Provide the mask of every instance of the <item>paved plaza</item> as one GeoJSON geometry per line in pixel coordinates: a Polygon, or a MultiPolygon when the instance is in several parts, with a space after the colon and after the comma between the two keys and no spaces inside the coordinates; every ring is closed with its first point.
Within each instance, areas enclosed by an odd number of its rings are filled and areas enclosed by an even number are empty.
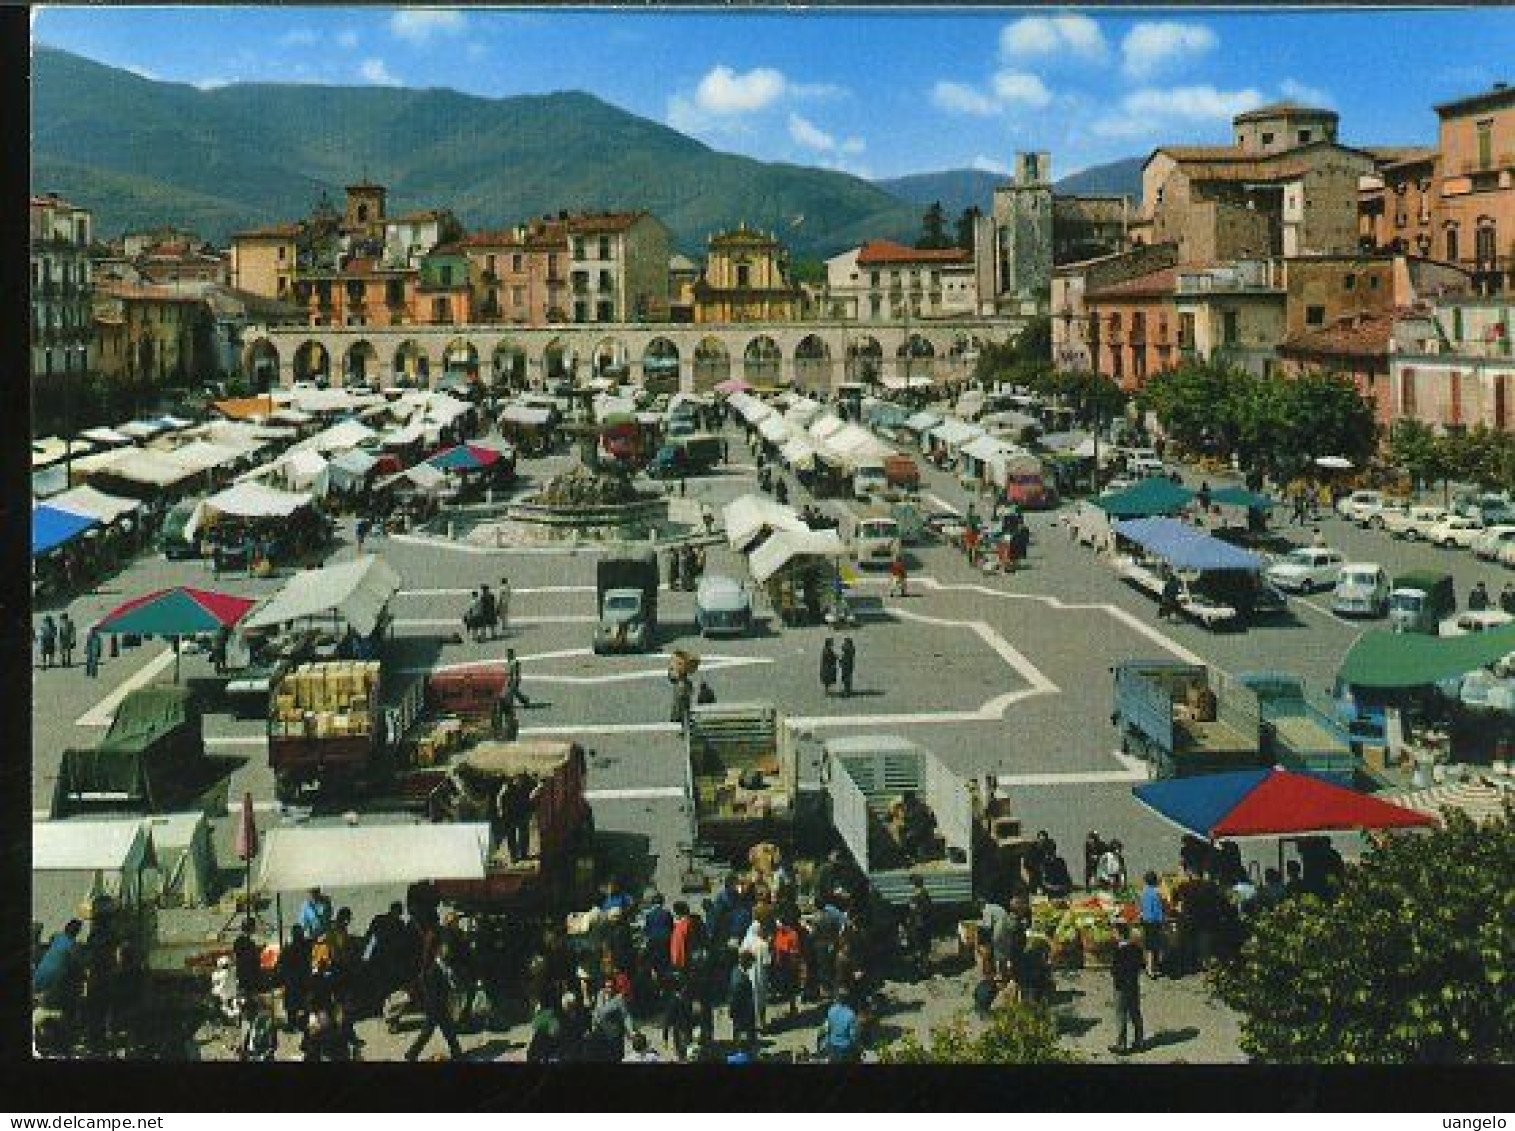
{"type": "MultiPolygon", "coordinates": [[[[961,554],[937,543],[913,548],[908,596],[892,597],[886,577],[862,572],[853,583],[858,661],[855,694],[826,696],[817,677],[826,628],[785,628],[761,605],[757,630],[746,637],[701,641],[694,623],[693,593],[662,593],[659,652],[685,648],[702,654],[701,675],[723,703],[766,699],[778,703],[801,732],[801,785],[815,787],[820,742],[838,734],[899,733],[925,745],[960,775],[995,776],[1029,830],[1048,829],[1076,871],[1079,848],[1089,829],[1123,840],[1132,874],[1176,866],[1177,832],[1131,799],[1131,785],[1147,778],[1144,766],[1120,755],[1111,717],[1111,666],[1132,657],[1209,662],[1231,672],[1274,667],[1298,673],[1316,690],[1328,690],[1340,659],[1364,626],[1336,619],[1321,598],[1291,599],[1292,617],[1242,633],[1214,634],[1192,625],[1159,622],[1152,601],[1123,584],[1091,550],[1072,543],[1055,512],[1028,516],[1034,537],[1028,562],[1010,577],[971,570],[961,554]]],[[[523,735],[569,736],[590,750],[588,792],[600,833],[626,849],[627,878],[677,893],[688,831],[681,735],[671,722],[666,655],[593,656],[593,549],[495,548],[420,534],[368,542],[403,578],[393,611],[391,698],[430,669],[497,663],[513,647],[524,663],[523,735]],[[460,620],[474,588],[509,577],[512,593],[508,630],[496,641],[470,642],[460,620]]],[[[173,656],[160,641],[106,657],[95,680],[80,667],[35,672],[33,808],[45,817],[63,749],[97,742],[120,699],[131,687],[172,678],[173,656]]],[[[1238,1059],[1236,1021],[1192,978],[1149,989],[1149,1030],[1167,1035],[1144,1059],[1201,1061],[1238,1059]]],[[[147,555],[67,607],[82,628],[127,597],[174,584],[194,584],[260,598],[288,578],[212,577],[208,565],[147,555]]],[[[1509,575],[1466,554],[1401,543],[1327,517],[1319,524],[1326,539],[1354,560],[1380,561],[1391,569],[1434,564],[1455,573],[1460,597],[1480,577],[1497,593],[1509,575]]],[[[274,802],[261,719],[240,719],[213,708],[205,723],[211,751],[247,759],[230,784],[233,799],[250,790],[263,828],[285,820],[274,802]]],[[[1108,976],[1092,971],[1060,979],[1059,1011],[1076,1047],[1098,1059],[1111,1038],[1108,976]]],[[[942,952],[940,974],[919,985],[890,985],[891,1025],[923,1027],[968,1005],[965,965],[942,952]]],[[[745,447],[732,431],[732,465],[721,474],[688,481],[689,501],[715,508],[756,487],[745,447]]],[[[966,511],[971,499],[952,477],[928,469],[923,495],[927,508],[966,511]]],[[[464,1039],[481,1057],[519,1057],[525,1040],[518,1026],[464,1039]]],[[[331,891],[362,925],[397,892],[331,891]]],[[[39,889],[33,915],[51,931],[72,912],[67,893],[39,889]]],[[[523,463],[520,491],[530,491],[565,464],[557,457],[523,463]]],[[[723,545],[710,551],[707,571],[745,578],[744,561],[723,545]]],[[[391,1057],[401,1051],[379,1023],[364,1023],[369,1057],[391,1057]]],[[[186,653],[180,679],[209,686],[209,659],[186,653]]],[[[804,1047],[814,1025],[774,1033],[776,1050],[804,1047]]],[[[220,860],[234,863],[231,819],[216,822],[220,860]]],[[[349,520],[331,560],[356,554],[349,520]]],[[[206,1033],[202,1056],[220,1056],[217,1034],[206,1033]]],[[[363,812],[364,821],[409,820],[411,816],[363,812]]],[[[1311,529],[1282,528],[1303,543],[1311,529]]],[[[838,514],[845,500],[821,503],[838,514]]]]}

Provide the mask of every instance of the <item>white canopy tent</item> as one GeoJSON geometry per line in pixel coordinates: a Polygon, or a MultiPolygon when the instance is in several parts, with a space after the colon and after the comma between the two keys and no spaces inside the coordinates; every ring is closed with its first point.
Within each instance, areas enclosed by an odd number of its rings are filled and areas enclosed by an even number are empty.
{"type": "Polygon", "coordinates": [[[300,491],[310,488],[316,480],[327,468],[328,462],[324,456],[315,450],[292,450],[270,467],[270,473],[282,481],[289,489],[300,491]]]}
{"type": "Polygon", "coordinates": [[[487,823],[411,824],[276,828],[267,833],[257,887],[266,892],[304,891],[314,887],[333,889],[404,885],[432,880],[478,880],[486,877],[490,837],[487,823]]]}
{"type": "Polygon", "coordinates": [[[287,396],[287,405],[299,412],[308,414],[348,412],[354,412],[364,408],[385,403],[385,397],[375,393],[357,393],[344,388],[308,389],[295,388],[286,394],[274,394],[283,402],[287,396]]]}
{"type": "Polygon", "coordinates": [[[86,455],[94,451],[94,445],[78,438],[68,444],[57,436],[49,436],[32,442],[31,464],[34,471],[65,460],[70,454],[76,457],[86,455]]]}
{"type": "Polygon", "coordinates": [[[64,491],[50,498],[49,505],[72,513],[94,518],[107,525],[135,514],[144,504],[138,500],[110,495],[85,485],[64,491]]]}
{"type": "Polygon", "coordinates": [[[748,556],[748,564],[753,580],[762,585],[796,559],[805,557],[838,558],[845,555],[846,547],[836,530],[813,531],[808,529],[802,531],[785,529],[776,531],[748,556]]]}
{"type": "Polygon", "coordinates": [[[449,479],[446,473],[426,463],[422,463],[385,477],[378,482],[378,486],[382,488],[408,483],[418,490],[435,493],[443,490],[447,487],[449,479]]]}
{"type": "Polygon", "coordinates": [[[859,425],[847,424],[820,442],[821,453],[828,461],[839,465],[849,472],[866,465],[880,465],[893,450],[859,425]]]}
{"type": "Polygon", "coordinates": [[[313,481],[313,487],[317,496],[323,496],[334,488],[344,490],[355,487],[364,482],[378,463],[377,458],[362,449],[352,449],[332,457],[313,481]]]}
{"type": "Polygon", "coordinates": [[[144,440],[158,435],[170,429],[159,421],[139,420],[125,423],[119,426],[118,431],[133,440],[144,440]]]}
{"type": "Polygon", "coordinates": [[[202,440],[196,440],[180,447],[161,451],[167,458],[199,473],[232,465],[246,458],[247,449],[230,447],[202,440]]]}
{"type": "Polygon", "coordinates": [[[312,503],[309,493],[280,491],[255,482],[241,482],[200,502],[186,524],[184,536],[191,540],[212,514],[246,518],[286,518],[312,503]]]}
{"type": "Polygon", "coordinates": [[[373,429],[357,420],[344,420],[302,441],[293,447],[292,451],[312,451],[324,454],[349,450],[374,440],[378,435],[373,429]]]}
{"type": "Polygon", "coordinates": [[[499,415],[501,423],[510,423],[526,427],[539,428],[551,423],[552,411],[546,408],[517,404],[506,405],[499,415]]]}
{"type": "Polygon", "coordinates": [[[271,628],[309,619],[340,618],[361,635],[368,636],[379,626],[388,603],[400,587],[400,576],[378,556],[367,555],[358,559],[294,574],[282,589],[253,610],[241,624],[246,629],[271,628]]]}
{"type": "Polygon", "coordinates": [[[799,398],[794,401],[784,413],[785,420],[797,428],[803,428],[807,426],[825,411],[825,405],[819,402],[803,398],[799,398]]]}
{"type": "Polygon", "coordinates": [[[927,434],[955,455],[968,443],[985,434],[983,429],[955,418],[947,418],[927,434]]]}
{"type": "Polygon", "coordinates": [[[789,432],[780,416],[770,415],[761,420],[758,426],[759,433],[768,444],[781,445],[789,439],[789,432]]]}
{"type": "Polygon", "coordinates": [[[829,414],[809,423],[807,433],[812,441],[820,442],[842,430],[846,424],[840,417],[829,414]]]}
{"type": "Polygon", "coordinates": [[[124,448],[95,454],[74,462],[74,469],[87,477],[96,474],[106,475],[129,482],[160,488],[172,487],[201,473],[162,453],[138,448],[124,448]]]}
{"type": "Polygon", "coordinates": [[[425,439],[427,430],[421,422],[413,422],[386,431],[380,435],[380,446],[398,448],[421,442],[425,439]]]}
{"type": "Polygon", "coordinates": [[[141,818],[120,819],[46,821],[33,823],[31,868],[34,873],[77,873],[90,875],[90,895],[104,893],[125,904],[135,905],[152,892],[152,873],[157,871],[157,860],[152,836],[141,818]]]}
{"type": "Polygon", "coordinates": [[[808,470],[814,467],[817,454],[815,446],[803,436],[794,436],[780,448],[780,457],[787,466],[796,471],[808,470]]]}
{"type": "Polygon", "coordinates": [[[810,529],[794,510],[759,494],[747,494],[737,498],[723,508],[723,521],[731,547],[738,552],[745,552],[765,531],[778,530],[804,531],[810,529]]]}
{"type": "Polygon", "coordinates": [[[186,907],[206,906],[219,895],[217,863],[210,823],[203,811],[197,811],[154,815],[146,819],[161,875],[161,892],[165,898],[186,907]]]}
{"type": "Polygon", "coordinates": [[[106,427],[96,427],[83,430],[79,433],[80,437],[93,443],[108,446],[127,446],[133,443],[132,437],[117,430],[106,427]]]}
{"type": "Polygon", "coordinates": [[[918,435],[925,433],[939,425],[942,421],[942,417],[938,414],[926,411],[919,411],[908,417],[903,424],[906,429],[918,435]]]}
{"type": "Polygon", "coordinates": [[[922,374],[908,375],[893,373],[885,373],[882,378],[882,383],[885,388],[896,390],[929,387],[935,383],[932,378],[922,374]]]}

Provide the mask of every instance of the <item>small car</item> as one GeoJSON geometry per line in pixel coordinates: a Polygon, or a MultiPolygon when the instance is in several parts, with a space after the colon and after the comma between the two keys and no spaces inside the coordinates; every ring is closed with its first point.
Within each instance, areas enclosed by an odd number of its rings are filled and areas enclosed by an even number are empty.
{"type": "Polygon", "coordinates": [[[1431,528],[1426,536],[1431,543],[1442,548],[1470,548],[1474,540],[1484,529],[1484,525],[1479,518],[1452,514],[1431,528]]]}
{"type": "Polygon", "coordinates": [[[1343,497],[1336,503],[1336,510],[1342,518],[1355,522],[1363,522],[1370,516],[1382,510],[1386,501],[1381,492],[1369,490],[1357,490],[1343,497]]]}
{"type": "Polygon", "coordinates": [[[1428,537],[1430,531],[1449,516],[1449,512],[1443,507],[1418,505],[1401,512],[1397,511],[1387,513],[1384,517],[1383,528],[1389,532],[1391,536],[1411,540],[1416,540],[1428,537]]]}
{"type": "Polygon", "coordinates": [[[1339,616],[1382,617],[1387,615],[1391,583],[1386,570],[1377,563],[1354,562],[1343,564],[1339,570],[1331,601],[1331,610],[1339,616]]]}
{"type": "Polygon", "coordinates": [[[1320,547],[1302,547],[1286,554],[1267,569],[1265,575],[1268,581],[1283,590],[1302,593],[1334,587],[1345,557],[1338,551],[1320,547]]]}
{"type": "Polygon", "coordinates": [[[1501,550],[1515,540],[1515,524],[1488,525],[1474,537],[1471,548],[1477,557],[1484,560],[1497,560],[1501,550]]]}
{"type": "Polygon", "coordinates": [[[1458,636],[1479,633],[1515,622],[1515,617],[1498,609],[1485,609],[1476,611],[1464,611],[1451,620],[1442,623],[1440,632],[1441,636],[1458,636]]]}

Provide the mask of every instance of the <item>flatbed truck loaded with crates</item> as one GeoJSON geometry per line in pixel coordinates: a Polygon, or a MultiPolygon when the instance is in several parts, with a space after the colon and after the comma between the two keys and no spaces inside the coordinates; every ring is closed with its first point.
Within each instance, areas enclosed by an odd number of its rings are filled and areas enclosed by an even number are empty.
{"type": "Polygon", "coordinates": [[[383,680],[379,661],[327,661],[302,664],[284,673],[271,689],[268,722],[269,764],[275,775],[277,797],[284,803],[295,802],[306,787],[346,789],[371,785],[391,768],[387,756],[391,743],[382,706],[383,680]]]}
{"type": "Polygon", "coordinates": [[[798,749],[793,728],[775,704],[758,702],[696,706],[690,710],[686,735],[686,791],[689,796],[695,843],[730,861],[743,861],[751,848],[760,843],[774,843],[787,851],[795,843],[798,749]]]}

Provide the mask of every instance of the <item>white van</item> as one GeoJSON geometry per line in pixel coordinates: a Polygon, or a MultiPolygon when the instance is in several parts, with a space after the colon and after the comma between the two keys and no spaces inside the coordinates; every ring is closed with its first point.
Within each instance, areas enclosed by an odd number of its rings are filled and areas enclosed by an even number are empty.
{"type": "Polygon", "coordinates": [[[1340,616],[1381,617],[1387,614],[1391,586],[1389,576],[1383,567],[1375,563],[1358,563],[1341,564],[1335,583],[1331,604],[1332,611],[1340,616]]]}
{"type": "Polygon", "coordinates": [[[861,465],[856,468],[853,475],[853,483],[854,497],[859,501],[870,501],[873,497],[885,494],[888,489],[888,482],[884,466],[880,463],[875,465],[861,465]]]}
{"type": "Polygon", "coordinates": [[[881,509],[871,509],[856,519],[852,536],[852,552],[860,567],[876,566],[888,568],[901,553],[901,539],[899,523],[889,512],[881,509]]]}

